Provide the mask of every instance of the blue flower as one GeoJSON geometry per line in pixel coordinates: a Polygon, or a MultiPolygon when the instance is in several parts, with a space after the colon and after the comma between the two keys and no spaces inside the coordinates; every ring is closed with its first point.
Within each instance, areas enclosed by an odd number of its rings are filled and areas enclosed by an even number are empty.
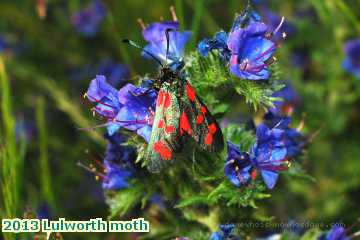
{"type": "Polygon", "coordinates": [[[118,190],[129,187],[128,178],[132,175],[131,171],[122,167],[115,163],[107,161],[104,161],[104,170],[105,174],[102,180],[103,181],[102,185],[103,189],[112,190],[118,190]]]}
{"type": "Polygon", "coordinates": [[[264,8],[263,13],[264,17],[264,21],[268,24],[270,29],[272,29],[273,34],[272,35],[272,39],[277,42],[283,40],[285,36],[289,36],[293,35],[296,31],[296,29],[294,25],[289,22],[284,20],[283,18],[269,10],[268,8],[264,8]],[[284,33],[286,34],[284,37],[284,33]]]}
{"type": "Polygon", "coordinates": [[[251,147],[250,154],[253,166],[260,171],[263,179],[266,185],[271,190],[275,185],[277,181],[279,171],[288,169],[288,162],[286,158],[287,151],[286,146],[284,140],[284,131],[278,128],[274,128],[270,129],[264,124],[259,124],[256,131],[256,136],[257,140],[255,144],[251,147]]]}
{"type": "Polygon", "coordinates": [[[153,23],[148,26],[147,27],[143,26],[143,38],[149,43],[144,47],[143,56],[149,58],[150,58],[146,51],[151,53],[161,61],[171,66],[174,63],[181,61],[186,43],[187,43],[191,35],[191,31],[186,31],[182,32],[178,31],[179,29],[179,24],[175,12],[172,7],[172,10],[173,21],[166,21],[153,23]],[[169,32],[169,49],[168,56],[166,56],[167,46],[166,33],[167,28],[173,30],[169,32]]]}
{"type": "Polygon", "coordinates": [[[352,74],[356,77],[360,79],[360,39],[355,39],[347,42],[345,45],[344,52],[345,50],[346,57],[343,62],[343,68],[348,72],[352,74]]]}
{"type": "Polygon", "coordinates": [[[0,53],[1,53],[8,49],[9,47],[9,43],[5,37],[5,36],[0,35],[0,53]]]}
{"type": "Polygon", "coordinates": [[[98,74],[103,75],[105,76],[110,84],[115,87],[118,87],[123,80],[129,78],[130,76],[130,72],[128,67],[124,64],[118,63],[108,59],[102,61],[99,66],[98,69],[98,74]]]}
{"type": "Polygon", "coordinates": [[[252,80],[262,80],[270,78],[270,73],[267,62],[272,56],[276,50],[276,46],[274,42],[268,39],[266,35],[270,31],[267,25],[261,22],[255,22],[253,21],[244,28],[240,28],[230,33],[228,41],[228,47],[231,51],[230,66],[230,70],[232,73],[240,78],[252,80]]]}
{"type": "Polygon", "coordinates": [[[94,0],[89,6],[82,10],[72,15],[71,19],[73,25],[79,33],[87,37],[91,37],[95,35],[98,31],[100,25],[104,18],[106,14],[106,10],[104,5],[103,4],[100,0],[94,0]]]}
{"type": "Polygon", "coordinates": [[[320,237],[320,240],[350,240],[350,238],[346,236],[346,229],[345,229],[342,227],[335,224],[327,234],[320,237]]]}
{"type": "Polygon", "coordinates": [[[91,102],[97,103],[93,110],[101,116],[111,121],[113,120],[119,111],[121,106],[118,96],[118,91],[113,87],[107,83],[105,76],[101,75],[97,75],[95,79],[92,80],[88,89],[85,95],[91,102]]]}
{"type": "Polygon", "coordinates": [[[154,118],[155,108],[156,104],[157,92],[154,90],[142,87],[137,87],[131,84],[128,84],[119,90],[119,100],[122,106],[115,119],[114,124],[113,123],[110,132],[114,132],[121,127],[132,131],[136,131],[138,135],[142,136],[149,143],[151,132],[152,126],[154,118]]]}
{"type": "Polygon", "coordinates": [[[234,231],[235,225],[233,224],[221,224],[219,227],[221,231],[212,233],[212,234],[209,240],[238,240],[241,239],[232,234],[233,229],[234,231]]]}
{"type": "Polygon", "coordinates": [[[228,154],[224,170],[225,175],[229,180],[232,183],[236,186],[239,187],[244,184],[248,182],[250,178],[250,171],[252,167],[252,165],[249,154],[245,152],[241,152],[239,148],[237,146],[230,142],[229,141],[227,145],[228,147],[228,154]]]}
{"type": "Polygon", "coordinates": [[[198,45],[198,50],[200,54],[204,57],[207,57],[209,53],[210,52],[214,50],[218,50],[220,57],[224,62],[228,62],[230,59],[230,55],[231,53],[227,46],[228,33],[221,31],[215,34],[213,38],[209,39],[203,39],[198,45]]]}
{"type": "Polygon", "coordinates": [[[298,129],[292,128],[290,126],[291,122],[291,118],[289,117],[281,117],[277,115],[271,114],[273,113],[268,113],[265,119],[267,126],[271,127],[275,127],[280,129],[284,131],[283,142],[284,143],[287,150],[286,158],[291,159],[296,157],[300,155],[305,147],[306,143],[306,138],[298,129]]]}
{"type": "Polygon", "coordinates": [[[243,28],[252,23],[257,22],[261,22],[261,17],[256,11],[252,10],[251,6],[249,4],[247,7],[240,15],[236,16],[236,17],[233,23],[230,33],[231,33],[241,28],[243,28]]]}
{"type": "MultiPolygon", "coordinates": [[[[156,91],[144,86],[138,87],[131,84],[128,84],[121,88],[119,91],[106,82],[105,76],[99,75],[94,79],[92,80],[85,96],[92,102],[96,103],[96,105],[93,109],[93,111],[108,120],[106,124],[109,135],[112,135],[122,127],[132,131],[136,131],[138,135],[142,136],[147,142],[149,141],[153,122],[157,95],[156,91]]],[[[144,83],[150,84],[149,81],[144,81],[144,83]]]]}
{"type": "Polygon", "coordinates": [[[283,116],[289,116],[293,113],[294,109],[300,102],[300,97],[290,83],[286,83],[285,87],[278,91],[272,94],[272,97],[280,98],[283,100],[279,101],[275,101],[273,102],[275,106],[275,107],[269,109],[270,112],[276,115],[283,116]]]}
{"type": "Polygon", "coordinates": [[[111,162],[116,163],[124,167],[132,168],[133,164],[132,160],[134,160],[136,155],[135,149],[130,146],[126,146],[122,145],[125,144],[127,140],[125,136],[119,133],[116,133],[112,135],[109,135],[108,133],[104,135],[105,138],[108,142],[106,149],[105,155],[104,162],[111,162]]]}
{"type": "Polygon", "coordinates": [[[233,25],[229,34],[225,32],[226,31],[221,31],[216,33],[213,38],[209,39],[203,39],[198,45],[198,51],[203,57],[207,57],[209,53],[214,50],[218,50],[221,60],[225,62],[229,62],[231,56],[231,52],[228,46],[228,38],[231,33],[248,24],[251,22],[257,22],[261,20],[261,18],[256,12],[252,10],[248,7],[243,13],[235,18],[233,25]]]}

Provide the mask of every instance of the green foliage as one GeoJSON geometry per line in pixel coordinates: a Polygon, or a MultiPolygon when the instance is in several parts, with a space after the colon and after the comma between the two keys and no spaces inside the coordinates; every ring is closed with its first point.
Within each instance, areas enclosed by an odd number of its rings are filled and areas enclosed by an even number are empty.
{"type": "Polygon", "coordinates": [[[189,75],[189,79],[196,88],[198,93],[206,100],[205,102],[211,106],[215,107],[220,103],[224,112],[229,109],[227,104],[223,102],[229,102],[237,94],[244,97],[246,103],[250,105],[256,110],[260,107],[268,108],[273,106],[272,102],[278,99],[271,96],[273,92],[279,90],[284,86],[276,81],[278,73],[276,67],[272,67],[275,76],[273,76],[270,82],[266,82],[252,81],[240,79],[230,73],[227,66],[221,61],[217,52],[213,52],[206,58],[200,56],[198,52],[192,52],[186,59],[186,68],[189,75]]]}
{"type": "Polygon", "coordinates": [[[38,98],[36,106],[36,118],[37,126],[39,130],[39,152],[40,172],[41,172],[40,176],[41,190],[43,198],[48,202],[51,207],[55,207],[55,201],[52,189],[51,178],[51,172],[49,168],[48,144],[48,138],[46,121],[45,116],[45,110],[46,106],[43,98],[38,98]]]}
{"type": "MultiPolygon", "coordinates": [[[[13,114],[11,93],[10,88],[10,83],[6,75],[5,65],[1,56],[0,57],[0,84],[1,118],[1,130],[0,153],[0,164],[1,168],[0,177],[0,181],[2,192],[1,191],[0,214],[1,218],[13,218],[17,217],[24,205],[23,200],[21,197],[22,187],[23,165],[26,149],[26,144],[24,136],[19,136],[19,141],[17,141],[15,129],[16,127],[16,120],[13,114]]],[[[10,240],[15,239],[15,235],[11,233],[6,233],[4,236],[6,240],[10,240]]]]}

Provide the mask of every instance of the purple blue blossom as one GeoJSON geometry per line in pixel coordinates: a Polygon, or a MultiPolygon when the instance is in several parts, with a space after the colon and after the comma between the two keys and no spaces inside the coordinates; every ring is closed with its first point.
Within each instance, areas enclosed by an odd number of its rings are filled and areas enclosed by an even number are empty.
{"type": "Polygon", "coordinates": [[[105,154],[104,162],[103,166],[104,170],[104,175],[101,175],[103,183],[102,185],[103,189],[114,190],[118,190],[129,186],[128,180],[132,175],[134,168],[134,160],[136,156],[136,153],[134,148],[130,146],[124,146],[127,140],[124,135],[120,133],[116,133],[112,135],[106,134],[104,135],[108,142],[105,154]]]}
{"type": "Polygon", "coordinates": [[[276,46],[274,42],[268,39],[266,35],[270,31],[267,25],[261,22],[252,22],[244,28],[240,28],[229,34],[228,47],[231,50],[230,67],[231,74],[232,73],[240,78],[252,80],[262,80],[270,78],[270,73],[267,62],[272,56],[276,50],[276,46]]]}
{"type": "Polygon", "coordinates": [[[273,128],[269,128],[265,124],[261,124],[257,127],[256,134],[256,142],[250,149],[249,153],[240,151],[239,148],[231,143],[228,143],[228,156],[224,171],[226,176],[235,186],[239,187],[244,184],[245,184],[251,179],[255,180],[257,176],[257,172],[260,172],[265,183],[268,188],[271,189],[275,186],[278,176],[278,172],[284,170],[288,169],[287,151],[285,139],[285,131],[277,127],[273,128]]]}
{"type": "Polygon", "coordinates": [[[75,13],[71,16],[71,20],[73,25],[78,32],[84,36],[89,37],[91,37],[95,35],[98,31],[99,27],[101,23],[104,19],[106,14],[106,9],[103,3],[99,0],[94,0],[91,4],[84,9],[79,11],[75,13]]]}
{"type": "Polygon", "coordinates": [[[355,39],[349,41],[345,43],[344,51],[345,51],[346,56],[343,62],[343,68],[348,72],[356,77],[360,79],[360,39],[355,39]]]}
{"type": "Polygon", "coordinates": [[[269,27],[272,31],[273,32],[272,39],[277,42],[283,40],[285,36],[291,36],[295,34],[296,30],[295,26],[288,21],[284,20],[283,17],[280,16],[271,11],[267,8],[264,8],[263,12],[264,20],[269,27]]]}
{"type": "Polygon", "coordinates": [[[239,187],[244,184],[248,182],[250,178],[250,173],[252,166],[252,165],[249,154],[246,152],[241,152],[238,146],[230,142],[228,142],[227,146],[228,150],[228,154],[224,170],[225,175],[229,180],[232,183],[236,186],[239,187]]]}
{"type": "Polygon", "coordinates": [[[220,231],[212,233],[209,240],[239,240],[240,238],[232,234],[233,230],[234,230],[235,226],[234,224],[222,224],[219,226],[220,230],[220,231]]]}
{"type": "Polygon", "coordinates": [[[320,240],[350,240],[350,236],[349,238],[346,234],[346,229],[339,225],[335,224],[326,234],[320,237],[320,240]]]}
{"type": "Polygon", "coordinates": [[[93,109],[93,111],[108,120],[106,124],[109,135],[112,135],[122,127],[131,131],[135,131],[147,141],[149,141],[153,122],[157,95],[157,91],[144,87],[137,87],[131,84],[128,84],[121,88],[119,91],[106,82],[105,76],[99,75],[91,81],[89,88],[85,96],[92,102],[96,103],[96,105],[93,109]]]}
{"type": "Polygon", "coordinates": [[[156,105],[157,91],[150,89],[141,87],[137,87],[131,84],[128,84],[119,90],[119,100],[122,105],[120,110],[115,119],[114,128],[114,132],[118,128],[122,127],[132,131],[136,131],[138,135],[142,136],[149,143],[156,105]]]}
{"type": "Polygon", "coordinates": [[[1,53],[8,49],[9,48],[9,44],[6,38],[4,37],[6,36],[0,35],[0,53],[1,53]]]}
{"type": "Polygon", "coordinates": [[[115,87],[119,87],[121,83],[122,82],[126,79],[130,77],[130,73],[129,68],[124,64],[120,64],[122,63],[115,62],[109,59],[105,59],[107,60],[102,61],[99,66],[98,69],[98,74],[103,75],[107,78],[107,80],[111,85],[115,87]]]}
{"type": "Polygon", "coordinates": [[[286,158],[287,150],[284,141],[284,131],[278,128],[274,128],[270,129],[265,124],[261,124],[257,126],[256,135],[257,142],[251,147],[250,154],[252,158],[252,163],[255,168],[259,170],[266,185],[270,190],[274,187],[277,181],[279,171],[285,170],[289,167],[286,165],[288,162],[286,158]]]}
{"type": "Polygon", "coordinates": [[[220,57],[224,62],[229,62],[231,53],[227,46],[228,33],[221,31],[215,34],[213,38],[209,39],[203,39],[198,45],[198,51],[203,57],[207,57],[210,52],[216,49],[219,53],[220,57]]]}
{"type": "Polygon", "coordinates": [[[96,103],[96,106],[92,109],[101,116],[107,119],[114,119],[117,114],[120,110],[121,106],[118,95],[118,91],[113,87],[106,81],[106,77],[102,75],[97,75],[95,79],[92,80],[88,89],[85,96],[92,102],[96,103]]]}
{"type": "Polygon", "coordinates": [[[102,185],[103,189],[112,190],[118,190],[129,187],[128,178],[132,175],[131,171],[122,167],[121,167],[117,164],[111,162],[105,161],[104,162],[104,170],[105,174],[102,179],[102,185]]]}
{"type": "Polygon", "coordinates": [[[177,19],[176,15],[173,9],[172,10],[173,20],[153,23],[146,27],[144,27],[142,32],[144,39],[149,43],[144,47],[143,56],[148,58],[150,57],[146,52],[146,51],[151,53],[161,61],[167,64],[171,65],[172,63],[176,63],[181,60],[183,55],[184,49],[186,44],[190,38],[192,32],[188,31],[180,32],[179,29],[179,23],[177,19]],[[172,29],[169,33],[169,47],[168,56],[166,56],[167,46],[166,33],[165,35],[167,29],[172,29]]]}
{"type": "Polygon", "coordinates": [[[295,107],[299,105],[301,100],[299,96],[293,87],[290,83],[286,83],[285,87],[284,87],[280,90],[273,93],[271,97],[281,98],[282,100],[272,102],[274,103],[274,107],[269,109],[270,112],[276,115],[283,116],[290,116],[293,112],[295,108],[295,107]]]}
{"type": "Polygon", "coordinates": [[[273,113],[269,113],[265,115],[265,122],[267,126],[271,127],[275,127],[280,129],[284,131],[283,140],[284,143],[287,150],[286,158],[288,159],[292,159],[300,155],[305,147],[307,141],[305,136],[298,129],[290,127],[291,122],[291,118],[289,117],[281,117],[277,115],[271,114],[273,113]]]}
{"type": "Polygon", "coordinates": [[[123,145],[125,144],[127,140],[125,136],[124,135],[120,133],[116,133],[110,136],[107,132],[104,136],[108,143],[106,149],[104,160],[104,162],[111,162],[116,163],[124,167],[131,168],[133,167],[133,160],[135,159],[136,155],[135,149],[133,147],[123,145]]]}

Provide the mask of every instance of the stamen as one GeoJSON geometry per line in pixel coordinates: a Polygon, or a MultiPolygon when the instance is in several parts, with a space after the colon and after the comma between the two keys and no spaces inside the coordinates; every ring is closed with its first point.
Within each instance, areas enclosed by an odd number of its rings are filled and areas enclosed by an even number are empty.
{"type": "Polygon", "coordinates": [[[84,100],[87,96],[87,93],[85,92],[83,95],[84,100]]]}
{"type": "Polygon", "coordinates": [[[281,20],[279,24],[275,30],[274,29],[273,34],[276,34],[279,30],[283,24],[285,19],[284,16],[281,18],[281,20]]]}
{"type": "Polygon", "coordinates": [[[177,22],[178,20],[175,10],[174,6],[172,6],[171,5],[170,10],[172,17],[173,21],[177,22]]]}
{"type": "Polygon", "coordinates": [[[111,104],[108,104],[104,102],[101,100],[95,98],[88,95],[87,96],[90,100],[103,105],[111,108],[115,109],[115,107],[110,105],[111,104]]]}
{"type": "MultiPolygon", "coordinates": [[[[77,166],[78,166],[86,170],[95,174],[95,178],[98,180],[99,179],[106,179],[107,177],[107,176],[101,173],[96,171],[96,168],[91,168],[85,165],[80,162],[77,162],[77,166]]],[[[91,163],[90,166],[92,165],[91,163]]]]}
{"type": "Polygon", "coordinates": [[[287,36],[286,32],[283,32],[282,34],[282,38],[285,39],[287,36]]]}
{"type": "Polygon", "coordinates": [[[305,121],[306,120],[302,119],[297,128],[295,129],[300,132],[304,127],[305,123],[305,121]]]}
{"type": "Polygon", "coordinates": [[[145,24],[141,18],[138,18],[137,21],[139,24],[142,30],[145,30],[146,29],[146,25],[145,24]]]}

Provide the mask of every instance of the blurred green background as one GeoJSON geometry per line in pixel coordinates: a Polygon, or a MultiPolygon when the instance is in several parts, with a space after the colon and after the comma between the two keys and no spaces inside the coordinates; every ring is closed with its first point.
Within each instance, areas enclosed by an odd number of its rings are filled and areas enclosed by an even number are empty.
{"type": "MultiPolygon", "coordinates": [[[[164,18],[170,19],[169,6],[175,5],[182,29],[193,30],[193,37],[187,50],[192,50],[203,37],[211,37],[217,30],[230,28],[235,14],[241,12],[248,1],[232,0],[223,1],[217,0],[179,0],[175,1],[157,0],[104,0],[107,14],[94,37],[88,38],[76,32],[71,22],[71,14],[87,6],[88,1],[73,0],[69,1],[51,0],[46,1],[46,17],[41,14],[42,1],[18,0],[0,0],[0,35],[5,37],[12,45],[0,54],[0,89],[1,123],[0,127],[2,201],[0,206],[1,216],[20,217],[29,213],[50,212],[51,218],[63,217],[74,220],[84,220],[97,217],[107,218],[108,210],[102,195],[101,184],[90,174],[75,165],[77,161],[87,162],[94,156],[103,154],[105,143],[102,138],[103,129],[92,131],[82,131],[78,129],[95,125],[100,122],[94,119],[89,110],[89,105],[82,97],[90,81],[96,74],[96,66],[106,58],[129,65],[132,78],[146,73],[154,75],[155,67],[141,58],[137,51],[121,43],[121,38],[129,38],[144,44],[137,19],[141,18],[148,23],[164,18]]],[[[346,73],[341,66],[344,56],[343,46],[346,41],[360,36],[360,1],[354,0],[306,0],[302,1],[289,0],[285,1],[268,1],[268,8],[277,15],[283,16],[297,29],[281,45],[277,54],[282,79],[290,81],[301,97],[302,103],[295,116],[298,120],[304,117],[306,132],[311,133],[319,131],[302,159],[304,169],[314,178],[308,180],[284,177],[272,192],[272,197],[259,203],[259,207],[251,214],[274,216],[274,221],[284,221],[343,222],[348,225],[356,222],[360,212],[359,202],[360,198],[360,80],[346,73]],[[294,54],[300,55],[303,64],[297,65],[293,63],[294,54]]],[[[115,239],[115,235],[110,235],[64,234],[64,239],[115,239]]],[[[254,4],[255,9],[261,9],[261,4],[254,4]]]]}

